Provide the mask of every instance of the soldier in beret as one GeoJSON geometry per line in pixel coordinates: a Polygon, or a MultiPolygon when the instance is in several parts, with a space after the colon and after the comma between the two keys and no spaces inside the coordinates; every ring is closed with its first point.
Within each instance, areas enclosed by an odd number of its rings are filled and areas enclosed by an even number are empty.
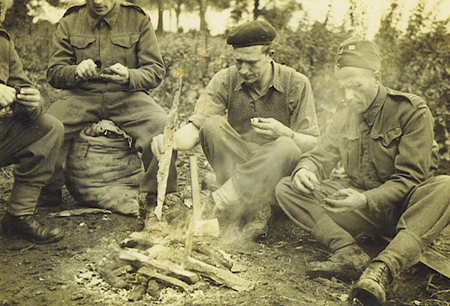
{"type": "Polygon", "coordinates": [[[207,158],[216,173],[217,182],[222,186],[212,193],[212,197],[206,200],[203,216],[207,218],[219,217],[222,229],[226,221],[235,222],[233,229],[241,232],[243,239],[255,239],[267,231],[267,221],[271,214],[271,205],[276,204],[274,191],[276,185],[281,178],[291,173],[301,153],[310,150],[316,145],[319,132],[317,123],[313,93],[307,77],[286,66],[276,63],[273,59],[274,54],[271,44],[276,35],[275,29],[268,22],[255,20],[244,23],[231,31],[226,42],[234,48],[235,65],[221,71],[214,76],[200,97],[188,124],[179,130],[174,137],[174,147],[179,150],[189,150],[200,142],[207,158]]]}
{"type": "Polygon", "coordinates": [[[434,140],[432,115],[424,100],[416,95],[396,91],[382,86],[380,73],[381,61],[377,45],[371,41],[351,37],[339,46],[335,72],[335,78],[339,87],[341,101],[332,121],[314,149],[302,155],[291,177],[284,178],[276,187],[276,195],[280,205],[287,215],[322,244],[333,252],[328,261],[308,263],[307,274],[311,277],[335,277],[346,281],[357,280],[352,295],[364,305],[383,305],[386,301],[385,288],[398,273],[418,262],[422,252],[450,221],[450,176],[433,176],[438,166],[438,146],[434,140]],[[372,260],[358,245],[354,237],[376,233],[393,238],[387,247],[372,260]],[[328,177],[331,171],[340,160],[348,177],[344,180],[328,177]]]}
{"type": "MultiPolygon", "coordinates": [[[[24,73],[21,62],[8,33],[0,28],[0,168],[13,164],[17,165],[13,172],[14,176],[14,182],[5,214],[2,220],[2,230],[7,234],[18,236],[39,244],[54,242],[59,240],[64,236],[59,228],[41,225],[35,217],[35,209],[41,188],[48,182],[54,169],[57,155],[63,140],[63,125],[55,118],[42,112],[42,100],[39,92],[24,73]]],[[[0,25],[3,23],[7,9],[12,1],[0,1],[0,25]]]]}
{"type": "MultiPolygon", "coordinates": [[[[151,191],[156,192],[156,179],[157,163],[150,145],[154,137],[162,133],[167,120],[167,113],[150,97],[150,91],[161,83],[165,75],[165,67],[150,19],[140,7],[133,4],[116,0],[87,0],[85,4],[70,7],[60,21],[53,42],[54,49],[47,71],[47,80],[54,88],[63,89],[61,99],[52,104],[47,112],[61,120],[65,127],[65,139],[51,183],[44,190],[41,198],[56,205],[61,201],[61,188],[64,184],[61,164],[65,161],[70,144],[75,136],[85,127],[104,119],[109,119],[133,138],[133,143],[137,150],[142,153],[142,161],[145,169],[153,174],[152,187],[151,191]]],[[[174,164],[172,164],[168,187],[169,192],[176,188],[176,174],[174,164]]]]}

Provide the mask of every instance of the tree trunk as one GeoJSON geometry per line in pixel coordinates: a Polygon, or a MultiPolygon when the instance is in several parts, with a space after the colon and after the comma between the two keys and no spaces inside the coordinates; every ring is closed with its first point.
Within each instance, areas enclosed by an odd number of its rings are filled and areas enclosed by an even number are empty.
{"type": "Polygon", "coordinates": [[[176,30],[178,33],[179,29],[179,22],[181,11],[181,4],[177,4],[176,9],[175,7],[176,21],[176,30]]]}
{"type": "Polygon", "coordinates": [[[205,16],[206,16],[207,0],[198,0],[199,6],[200,27],[200,31],[203,32],[207,32],[207,26],[205,16]]]}
{"type": "Polygon", "coordinates": [[[258,20],[257,19],[260,14],[259,5],[260,1],[259,0],[255,0],[254,3],[253,18],[254,20],[258,20]]]}
{"type": "Polygon", "coordinates": [[[158,33],[162,33],[164,31],[163,26],[163,19],[164,7],[163,0],[158,0],[157,5],[158,3],[158,20],[156,32],[158,33]]]}

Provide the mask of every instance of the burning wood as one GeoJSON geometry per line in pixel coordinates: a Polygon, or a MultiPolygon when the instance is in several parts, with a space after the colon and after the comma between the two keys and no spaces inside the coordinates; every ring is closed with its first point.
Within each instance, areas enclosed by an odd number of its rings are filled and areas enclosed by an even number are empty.
{"type": "MultiPolygon", "coordinates": [[[[140,252],[130,249],[124,249],[119,255],[120,259],[129,261],[139,266],[143,265],[160,272],[166,275],[172,276],[181,279],[186,282],[191,284],[196,283],[199,279],[198,275],[192,272],[184,270],[177,264],[168,260],[155,260],[150,257],[140,253],[140,252]]],[[[164,257],[175,251],[161,246],[159,246],[159,252],[163,253],[164,257]]]]}
{"type": "MultiPolygon", "coordinates": [[[[185,252],[175,249],[156,245],[144,252],[152,255],[150,256],[134,249],[125,248],[119,252],[119,258],[124,261],[129,262],[133,265],[139,268],[138,273],[142,274],[150,278],[162,281],[178,288],[182,288],[183,291],[188,291],[189,285],[198,282],[203,277],[207,278],[220,285],[226,286],[237,291],[247,291],[254,288],[254,284],[250,281],[244,279],[234,274],[228,269],[220,268],[204,262],[189,256],[185,256],[185,252]]],[[[216,253],[217,251],[208,250],[208,247],[204,246],[200,248],[198,244],[193,244],[193,247],[198,248],[209,254],[216,253]]],[[[225,264],[231,268],[230,262],[222,258],[221,265],[225,264]]]]}
{"type": "Polygon", "coordinates": [[[244,279],[232,273],[231,271],[215,267],[210,265],[191,257],[188,257],[188,262],[185,266],[185,268],[193,271],[199,272],[199,274],[212,280],[219,284],[224,285],[237,291],[248,291],[254,288],[254,284],[250,281],[244,279]]]}
{"type": "Polygon", "coordinates": [[[138,270],[138,273],[146,276],[150,278],[151,279],[155,279],[163,282],[171,286],[173,286],[181,289],[184,291],[191,291],[191,289],[188,284],[174,277],[172,277],[159,273],[154,270],[147,267],[143,267],[138,270]]]}

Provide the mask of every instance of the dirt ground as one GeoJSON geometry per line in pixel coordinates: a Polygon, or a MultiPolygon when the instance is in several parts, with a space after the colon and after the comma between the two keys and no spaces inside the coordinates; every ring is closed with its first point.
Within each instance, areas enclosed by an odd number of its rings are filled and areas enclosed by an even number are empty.
{"type": "MultiPolygon", "coordinates": [[[[45,218],[49,213],[83,207],[65,191],[63,204],[56,208],[39,208],[38,215],[43,222],[52,222],[64,229],[65,238],[58,243],[47,245],[35,245],[22,239],[0,235],[0,305],[223,305],[350,305],[348,298],[351,285],[335,280],[318,279],[312,280],[306,277],[304,271],[307,262],[326,259],[329,254],[310,237],[281,213],[271,220],[269,234],[257,243],[237,244],[224,244],[220,240],[208,238],[210,242],[228,256],[232,262],[240,266],[239,277],[255,282],[254,289],[244,292],[239,292],[224,286],[219,286],[206,279],[192,286],[192,290],[186,293],[159,283],[156,289],[149,290],[135,301],[130,301],[133,291],[141,284],[147,284],[148,280],[136,275],[136,270],[128,269],[119,276],[126,282],[125,288],[117,289],[108,284],[99,272],[102,267],[118,266],[117,253],[120,243],[133,232],[143,230],[143,219],[115,214],[94,214],[57,218],[45,218]]],[[[424,265],[418,264],[400,275],[393,286],[387,290],[388,305],[450,305],[450,281],[424,265]]],[[[180,154],[177,163],[179,174],[179,191],[168,196],[163,213],[168,226],[182,235],[189,208],[185,204],[185,200],[190,198],[188,154],[180,154]]],[[[4,214],[12,183],[12,167],[0,169],[0,218],[4,214]]],[[[364,242],[368,252],[374,255],[382,246],[373,247],[374,241],[369,239],[364,242]]],[[[204,176],[207,166],[200,155],[200,179],[204,176]]],[[[144,193],[140,199],[146,199],[144,193]]]]}

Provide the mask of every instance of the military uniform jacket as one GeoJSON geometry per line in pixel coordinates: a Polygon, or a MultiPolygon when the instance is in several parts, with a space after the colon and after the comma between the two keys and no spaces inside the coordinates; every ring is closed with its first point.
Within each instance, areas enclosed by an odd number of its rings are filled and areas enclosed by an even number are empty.
{"type": "Polygon", "coordinates": [[[380,214],[402,204],[412,189],[432,176],[438,165],[438,147],[434,139],[432,115],[425,102],[418,96],[399,92],[380,86],[379,91],[376,98],[369,108],[360,116],[354,115],[351,108],[343,104],[339,105],[330,125],[319,139],[318,145],[312,150],[304,154],[299,162],[293,175],[302,167],[317,173],[319,179],[326,178],[330,173],[338,161],[342,162],[351,184],[355,187],[363,190],[368,201],[369,209],[375,214],[380,214]]]}
{"type": "Polygon", "coordinates": [[[84,90],[98,92],[137,91],[142,90],[147,91],[158,86],[161,82],[165,75],[165,69],[155,34],[150,19],[140,7],[125,2],[120,4],[116,3],[112,10],[105,16],[99,17],[92,13],[86,4],[70,8],[61,19],[54,35],[53,44],[54,48],[47,72],[47,80],[53,87],[67,89],[78,87],[84,90]],[[100,74],[103,69],[118,63],[128,67],[130,76],[129,83],[124,85],[100,80],[78,83],[75,76],[76,67],[81,61],[91,59],[98,64],[100,74]]]}
{"type": "Polygon", "coordinates": [[[273,78],[266,92],[258,97],[251,93],[252,88],[244,83],[237,70],[236,66],[232,66],[217,73],[211,80],[197,102],[195,111],[189,120],[200,129],[205,119],[213,115],[222,115],[227,114],[228,121],[233,128],[242,136],[244,140],[259,143],[268,142],[258,135],[251,127],[250,119],[255,117],[274,118],[296,132],[315,136],[319,136],[313,93],[308,78],[289,67],[272,62],[273,78]]]}
{"type": "MultiPolygon", "coordinates": [[[[10,87],[33,87],[32,83],[24,73],[22,64],[8,33],[0,28],[0,81],[1,83],[10,87]]],[[[33,108],[26,107],[14,101],[10,106],[3,109],[0,108],[0,117],[11,116],[14,114],[15,117],[25,119],[35,119],[41,112],[43,107],[33,108]]]]}

